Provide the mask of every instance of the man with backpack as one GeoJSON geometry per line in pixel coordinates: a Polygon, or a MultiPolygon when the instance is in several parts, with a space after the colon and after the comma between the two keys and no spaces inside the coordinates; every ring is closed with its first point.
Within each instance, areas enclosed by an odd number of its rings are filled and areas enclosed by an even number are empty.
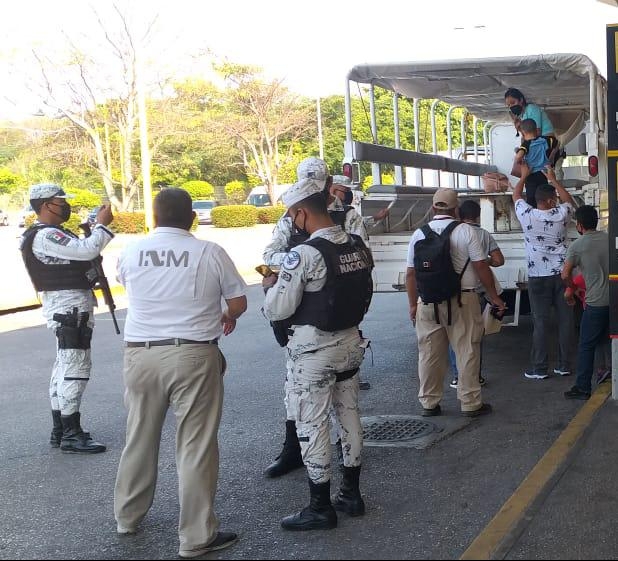
{"type": "Polygon", "coordinates": [[[457,393],[463,416],[474,417],[490,413],[492,409],[490,404],[482,402],[478,373],[480,362],[480,343],[483,333],[483,325],[476,290],[480,280],[490,302],[500,312],[507,308],[496,292],[493,276],[486,261],[486,255],[472,226],[456,221],[457,195],[453,189],[440,188],[433,196],[434,218],[426,225],[416,230],[411,238],[408,250],[406,285],[409,300],[410,318],[416,327],[419,357],[418,371],[419,379],[419,400],[423,408],[422,416],[435,416],[441,414],[440,402],[443,395],[444,377],[448,370],[448,345],[454,349],[459,375],[457,393]]]}

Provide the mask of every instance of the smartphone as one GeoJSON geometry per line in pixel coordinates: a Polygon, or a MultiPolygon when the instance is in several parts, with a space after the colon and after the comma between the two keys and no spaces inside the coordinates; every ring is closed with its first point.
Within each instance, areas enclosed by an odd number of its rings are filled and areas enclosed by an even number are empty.
{"type": "Polygon", "coordinates": [[[255,270],[259,273],[264,277],[267,277],[272,275],[276,273],[268,266],[266,265],[259,265],[255,267],[255,270]]]}

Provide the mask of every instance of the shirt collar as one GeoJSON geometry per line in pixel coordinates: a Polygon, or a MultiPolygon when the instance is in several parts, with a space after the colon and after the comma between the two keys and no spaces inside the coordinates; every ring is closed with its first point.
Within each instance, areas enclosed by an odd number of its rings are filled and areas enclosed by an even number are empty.
{"type": "Polygon", "coordinates": [[[193,234],[185,229],[172,227],[154,227],[152,234],[173,234],[193,237],[193,234]]]}

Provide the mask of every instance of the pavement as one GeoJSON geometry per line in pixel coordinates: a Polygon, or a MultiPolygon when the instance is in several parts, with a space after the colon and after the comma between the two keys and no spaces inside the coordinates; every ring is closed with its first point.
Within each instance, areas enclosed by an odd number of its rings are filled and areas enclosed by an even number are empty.
{"type": "MultiPolygon", "coordinates": [[[[524,317],[519,325],[487,337],[484,346],[485,385],[482,398],[494,406],[493,414],[471,420],[426,448],[370,446],[365,447],[361,483],[368,514],[354,519],[341,516],[336,531],[289,533],[279,529],[279,519],[303,507],[309,498],[305,472],[301,469],[275,481],[263,478],[262,471],[279,452],[283,438],[283,355],[259,310],[263,297],[259,284],[249,287],[249,308],[234,333],[220,343],[229,363],[223,416],[219,434],[221,457],[216,509],[223,529],[240,532],[239,544],[203,558],[233,559],[616,559],[618,536],[614,529],[617,512],[618,450],[618,406],[609,398],[610,382],[598,386],[589,402],[565,400],[561,394],[573,384],[573,376],[534,380],[524,379],[531,333],[530,318],[524,317]]],[[[126,414],[122,402],[122,344],[104,310],[98,312],[93,347],[93,374],[81,406],[85,427],[109,447],[106,453],[90,457],[67,455],[49,448],[50,413],[46,389],[54,353],[54,337],[41,325],[39,309],[1,318],[0,389],[0,494],[4,515],[0,521],[0,559],[176,559],[178,503],[174,453],[174,421],[169,415],[162,436],[159,483],[153,506],[136,536],[120,537],[115,532],[112,503],[115,473],[123,444],[126,414]]],[[[385,415],[419,415],[416,338],[408,317],[405,293],[376,294],[362,328],[373,344],[360,373],[372,389],[361,392],[361,414],[365,417],[385,415]]],[[[255,231],[243,231],[230,243],[247,275],[263,247],[255,231]]],[[[445,420],[460,420],[458,403],[446,377],[442,406],[445,420]]],[[[121,294],[117,297],[119,320],[122,328],[126,302],[121,294]]]]}

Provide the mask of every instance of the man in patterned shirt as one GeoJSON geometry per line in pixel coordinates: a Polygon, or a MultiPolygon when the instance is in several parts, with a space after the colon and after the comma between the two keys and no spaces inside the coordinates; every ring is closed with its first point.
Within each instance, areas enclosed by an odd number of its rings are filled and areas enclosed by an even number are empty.
{"type": "Polygon", "coordinates": [[[547,168],[548,185],[538,185],[535,196],[538,205],[536,209],[527,203],[522,193],[530,168],[522,163],[522,175],[513,192],[516,213],[523,229],[528,268],[528,291],[533,319],[533,339],[531,351],[531,368],[524,372],[525,377],[531,379],[544,379],[548,377],[548,356],[546,338],[551,307],[555,308],[557,316],[559,339],[558,363],[552,372],[564,376],[570,374],[569,358],[574,332],[572,311],[564,299],[564,287],[561,277],[561,272],[566,259],[567,247],[567,228],[573,214],[575,204],[572,197],[557,179],[552,168],[547,168]],[[557,203],[560,196],[561,204],[557,203]]]}

